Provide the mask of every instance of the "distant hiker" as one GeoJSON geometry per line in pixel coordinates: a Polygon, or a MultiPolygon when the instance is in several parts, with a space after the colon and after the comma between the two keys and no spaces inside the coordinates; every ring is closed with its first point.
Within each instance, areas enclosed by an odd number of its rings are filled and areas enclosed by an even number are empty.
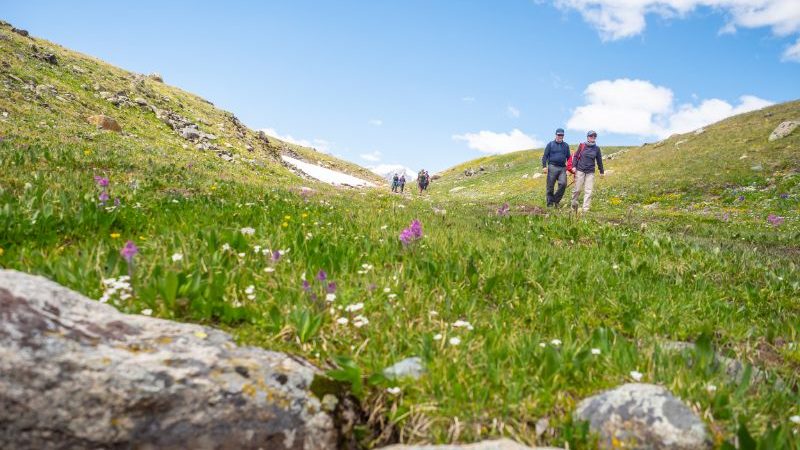
{"type": "Polygon", "coordinates": [[[399,185],[399,178],[397,173],[396,173],[393,175],[391,188],[392,192],[397,192],[397,189],[399,185]]]}
{"type": "Polygon", "coordinates": [[[564,130],[559,127],[556,131],[555,140],[549,142],[545,148],[542,158],[543,173],[547,174],[546,187],[546,197],[547,207],[559,207],[567,185],[567,176],[566,163],[570,155],[569,145],[564,140],[564,130]],[[558,184],[558,189],[554,194],[554,186],[557,180],[558,184]]]}
{"type": "Polygon", "coordinates": [[[420,194],[425,190],[427,189],[429,182],[429,176],[427,171],[423,169],[418,174],[418,178],[417,176],[419,190],[420,194]]]}
{"type": "Polygon", "coordinates": [[[404,188],[406,181],[405,174],[403,174],[399,179],[400,193],[404,192],[404,188]]]}
{"type": "Polygon", "coordinates": [[[579,204],[578,200],[581,190],[584,190],[583,208],[582,206],[583,213],[589,210],[594,183],[595,163],[602,177],[604,171],[600,146],[596,145],[597,132],[591,131],[587,132],[587,142],[581,145],[578,150],[573,159],[573,165],[576,169],[575,176],[575,186],[572,194],[571,205],[573,210],[577,212],[579,204]]]}

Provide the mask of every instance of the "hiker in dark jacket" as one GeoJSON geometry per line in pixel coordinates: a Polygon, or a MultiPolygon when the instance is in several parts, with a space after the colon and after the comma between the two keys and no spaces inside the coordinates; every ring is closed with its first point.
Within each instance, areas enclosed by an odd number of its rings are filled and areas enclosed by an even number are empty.
{"type": "Polygon", "coordinates": [[[576,170],[575,175],[575,186],[572,195],[571,207],[577,212],[579,204],[578,199],[582,189],[584,192],[582,211],[588,212],[590,205],[594,182],[595,164],[599,170],[600,176],[604,175],[604,171],[600,146],[596,145],[597,132],[592,131],[587,132],[587,140],[582,149],[577,153],[573,159],[573,164],[576,170]]]}
{"type": "Polygon", "coordinates": [[[564,130],[559,127],[556,131],[555,140],[549,142],[545,148],[542,158],[543,173],[547,174],[546,189],[546,198],[547,206],[559,207],[567,185],[567,179],[566,162],[570,155],[569,145],[564,140],[564,130]],[[554,194],[554,186],[557,180],[558,184],[558,189],[554,194]]]}

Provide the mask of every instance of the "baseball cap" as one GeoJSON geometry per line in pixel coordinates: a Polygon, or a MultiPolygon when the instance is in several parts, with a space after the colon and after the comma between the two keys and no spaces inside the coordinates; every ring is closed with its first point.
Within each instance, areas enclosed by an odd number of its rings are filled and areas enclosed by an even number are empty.
{"type": "Polygon", "coordinates": [[[560,128],[558,128],[555,133],[557,135],[563,135],[564,133],[564,129],[560,128]]]}
{"type": "Polygon", "coordinates": [[[597,134],[594,130],[591,130],[587,132],[587,137],[590,136],[595,136],[596,138],[597,134]]]}

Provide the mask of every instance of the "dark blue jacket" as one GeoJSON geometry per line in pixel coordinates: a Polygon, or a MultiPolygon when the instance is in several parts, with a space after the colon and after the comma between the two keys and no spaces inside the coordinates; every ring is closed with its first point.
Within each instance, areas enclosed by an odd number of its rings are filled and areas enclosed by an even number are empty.
{"type": "Polygon", "coordinates": [[[575,169],[585,173],[595,173],[595,162],[599,170],[602,175],[604,171],[602,160],[601,150],[599,146],[586,143],[584,149],[580,154],[580,157],[576,163],[574,162],[575,169]]]}
{"type": "Polygon", "coordinates": [[[561,167],[565,167],[566,162],[570,155],[569,145],[563,141],[560,143],[553,141],[549,142],[545,148],[542,159],[542,168],[546,167],[548,163],[561,167]]]}

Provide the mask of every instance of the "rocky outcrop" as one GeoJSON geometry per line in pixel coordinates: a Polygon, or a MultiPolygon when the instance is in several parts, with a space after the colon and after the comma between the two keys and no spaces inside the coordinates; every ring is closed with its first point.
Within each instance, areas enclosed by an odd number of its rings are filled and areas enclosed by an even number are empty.
{"type": "Polygon", "coordinates": [[[591,430],[600,436],[600,448],[609,449],[615,448],[671,450],[698,450],[711,448],[711,442],[704,423],[686,405],[664,388],[657,385],[630,383],[583,400],[578,406],[574,414],[576,420],[588,421],[591,430]]]}
{"type": "Polygon", "coordinates": [[[155,72],[150,74],[147,77],[152,80],[158,82],[163,83],[163,78],[160,73],[155,72]]]}
{"type": "Polygon", "coordinates": [[[99,129],[107,130],[111,131],[120,132],[123,130],[122,129],[118,122],[114,118],[101,114],[87,117],[87,122],[94,125],[99,129]]]}
{"type": "Polygon", "coordinates": [[[0,273],[0,448],[60,449],[65,448],[251,449],[335,449],[337,436],[332,418],[321,409],[320,403],[308,390],[318,370],[308,363],[285,354],[236,345],[229,334],[207,327],[120,313],[111,306],[92,300],[41,277],[3,269],[0,273]]]}
{"type": "Polygon", "coordinates": [[[773,130],[768,139],[770,141],[781,139],[791,134],[800,124],[800,120],[793,120],[789,121],[785,121],[780,124],[773,130]]]}
{"type": "Polygon", "coordinates": [[[561,449],[550,447],[529,447],[518,443],[509,439],[500,439],[496,440],[489,440],[476,443],[466,444],[425,445],[393,445],[379,450],[561,450],[561,449]]]}

